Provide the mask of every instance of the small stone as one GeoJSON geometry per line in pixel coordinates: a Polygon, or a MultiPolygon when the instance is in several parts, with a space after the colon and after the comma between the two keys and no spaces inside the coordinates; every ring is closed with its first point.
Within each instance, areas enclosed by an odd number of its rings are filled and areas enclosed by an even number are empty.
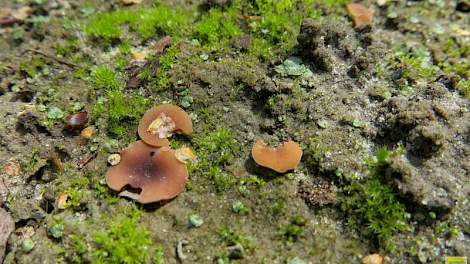
{"type": "Polygon", "coordinates": [[[194,227],[200,227],[204,222],[202,218],[197,214],[193,214],[189,216],[189,220],[191,225],[194,227]]]}
{"type": "Polygon", "coordinates": [[[362,259],[362,263],[365,264],[382,264],[384,260],[384,257],[379,255],[380,254],[372,254],[367,256],[363,258],[362,259]]]}
{"type": "Polygon", "coordinates": [[[287,263],[288,264],[306,264],[306,262],[298,257],[294,257],[294,258],[288,260],[287,263]]]}
{"type": "Polygon", "coordinates": [[[388,0],[378,0],[376,1],[378,6],[382,6],[386,5],[387,1],[388,0]]]}
{"type": "Polygon", "coordinates": [[[242,245],[237,243],[238,244],[236,244],[232,246],[227,247],[228,253],[229,258],[232,259],[241,259],[243,258],[245,254],[244,249],[242,245]]]}
{"type": "Polygon", "coordinates": [[[121,158],[120,154],[115,154],[117,153],[109,155],[107,160],[110,165],[113,166],[114,166],[120,163],[121,159],[121,158]]]}
{"type": "Polygon", "coordinates": [[[35,245],[32,239],[30,238],[25,238],[22,242],[22,250],[27,253],[30,252],[31,252],[35,245]]]}
{"type": "Polygon", "coordinates": [[[124,5],[128,5],[139,4],[143,1],[141,0],[121,0],[121,1],[124,5]]]}

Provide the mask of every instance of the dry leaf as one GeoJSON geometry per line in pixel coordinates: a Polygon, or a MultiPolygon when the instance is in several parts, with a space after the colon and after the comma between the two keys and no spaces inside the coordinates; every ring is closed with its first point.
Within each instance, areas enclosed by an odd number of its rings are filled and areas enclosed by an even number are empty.
{"type": "Polygon", "coordinates": [[[66,204],[68,196],[68,194],[64,192],[61,192],[57,198],[55,202],[55,206],[56,210],[59,209],[64,209],[66,208],[66,204]]]}
{"type": "Polygon", "coordinates": [[[94,131],[94,127],[92,126],[90,126],[85,128],[81,131],[80,136],[85,139],[90,139],[93,135],[94,131]]]}
{"type": "Polygon", "coordinates": [[[175,155],[178,161],[182,162],[182,163],[186,164],[188,160],[194,161],[196,158],[196,156],[192,150],[188,147],[184,147],[186,146],[180,148],[175,151],[175,155]]]}
{"type": "Polygon", "coordinates": [[[131,52],[131,54],[134,60],[141,62],[143,62],[147,59],[145,59],[146,56],[144,54],[136,52],[131,52]]]}
{"type": "Polygon", "coordinates": [[[151,50],[155,53],[160,53],[164,51],[165,49],[166,48],[171,45],[172,41],[172,39],[170,36],[166,36],[164,37],[156,42],[156,43],[152,45],[151,50]]]}

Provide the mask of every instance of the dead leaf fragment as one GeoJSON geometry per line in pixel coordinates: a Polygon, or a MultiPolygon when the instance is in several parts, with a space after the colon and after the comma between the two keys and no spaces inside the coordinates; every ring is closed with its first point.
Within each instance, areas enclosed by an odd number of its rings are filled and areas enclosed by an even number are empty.
{"type": "Polygon", "coordinates": [[[68,196],[68,194],[64,192],[61,192],[58,196],[55,202],[55,208],[56,210],[60,209],[64,209],[66,208],[66,204],[68,196]]]}
{"type": "Polygon", "coordinates": [[[139,4],[143,1],[141,0],[121,0],[121,1],[124,5],[128,5],[139,4]]]}
{"type": "Polygon", "coordinates": [[[185,146],[175,150],[175,155],[178,161],[182,162],[182,163],[186,164],[188,160],[194,161],[196,158],[196,156],[192,150],[188,147],[185,146]]]}
{"type": "Polygon", "coordinates": [[[18,161],[13,159],[12,159],[5,165],[4,170],[5,174],[6,174],[9,176],[18,176],[20,173],[20,165],[18,161]]]}
{"type": "Polygon", "coordinates": [[[176,125],[175,123],[169,116],[162,112],[163,113],[160,113],[158,117],[148,126],[147,131],[148,132],[152,134],[156,135],[161,139],[170,137],[173,133],[172,133],[175,129],[176,125]]]}
{"type": "Polygon", "coordinates": [[[15,229],[15,225],[13,220],[9,213],[2,208],[0,208],[0,220],[1,218],[0,225],[0,260],[4,260],[3,259],[7,245],[8,240],[10,235],[14,230],[15,229]]]}
{"type": "Polygon", "coordinates": [[[372,24],[373,16],[373,11],[370,9],[360,4],[354,3],[352,3],[347,5],[347,10],[351,17],[352,17],[355,27],[358,28],[372,24]]]}
{"type": "Polygon", "coordinates": [[[382,264],[384,260],[384,257],[379,255],[380,254],[372,254],[363,258],[362,261],[363,264],[382,264]]]}
{"type": "Polygon", "coordinates": [[[85,139],[90,139],[93,135],[94,131],[94,127],[92,126],[90,126],[85,128],[81,131],[80,136],[85,139]]]}
{"type": "Polygon", "coordinates": [[[131,57],[132,55],[133,59],[139,62],[144,62],[146,59],[145,60],[146,56],[144,54],[136,52],[131,52],[131,57]]]}

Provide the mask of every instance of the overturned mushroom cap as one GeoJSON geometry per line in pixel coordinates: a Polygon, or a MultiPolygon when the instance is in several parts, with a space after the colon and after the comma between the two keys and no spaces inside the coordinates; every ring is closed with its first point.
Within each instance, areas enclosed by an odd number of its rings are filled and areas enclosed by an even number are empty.
{"type": "Polygon", "coordinates": [[[141,190],[140,194],[132,193],[128,191],[124,191],[119,195],[129,197],[138,201],[144,204],[173,198],[184,190],[188,175],[186,165],[176,159],[174,151],[167,147],[156,148],[149,146],[142,141],[138,141],[131,144],[125,149],[121,151],[121,161],[117,165],[110,167],[106,175],[106,181],[109,187],[116,191],[121,191],[127,184],[133,188],[141,190]]]}
{"type": "Polygon", "coordinates": [[[271,148],[266,145],[263,141],[259,140],[255,143],[252,149],[252,154],[253,158],[258,165],[269,168],[277,172],[282,173],[295,168],[299,163],[301,159],[302,155],[302,150],[298,144],[291,140],[285,142],[277,148],[271,148]]]}
{"type": "Polygon", "coordinates": [[[138,132],[141,139],[146,143],[152,146],[160,147],[169,145],[168,137],[169,137],[174,133],[180,133],[188,135],[192,133],[193,129],[191,119],[184,110],[177,106],[169,104],[165,104],[154,107],[147,111],[139,123],[138,132]]]}

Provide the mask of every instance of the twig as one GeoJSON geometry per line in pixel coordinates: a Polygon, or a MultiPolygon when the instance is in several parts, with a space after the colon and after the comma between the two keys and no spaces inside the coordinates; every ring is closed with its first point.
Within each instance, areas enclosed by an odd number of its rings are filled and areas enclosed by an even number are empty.
{"type": "Polygon", "coordinates": [[[60,59],[54,56],[39,50],[31,49],[26,49],[23,53],[23,54],[27,52],[31,52],[39,54],[43,56],[54,60],[58,62],[68,66],[72,68],[76,68],[77,66],[76,64],[60,59]]]}

